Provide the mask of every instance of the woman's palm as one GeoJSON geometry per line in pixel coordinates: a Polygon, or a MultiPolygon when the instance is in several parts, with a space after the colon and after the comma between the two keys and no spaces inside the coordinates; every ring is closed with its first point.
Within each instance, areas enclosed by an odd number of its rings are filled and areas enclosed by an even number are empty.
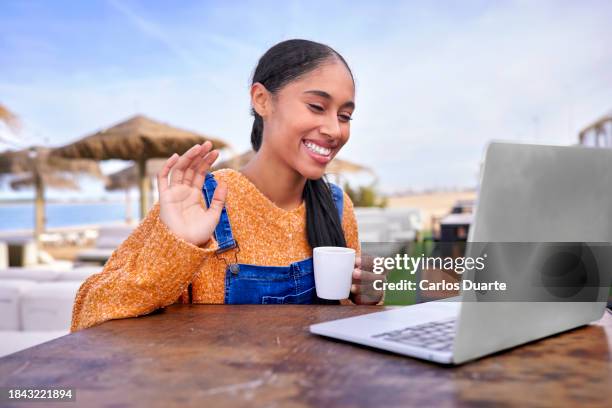
{"type": "Polygon", "coordinates": [[[195,245],[202,245],[210,239],[217,224],[223,207],[228,187],[220,181],[216,190],[209,209],[204,207],[201,188],[206,173],[218,155],[217,150],[210,151],[212,145],[209,141],[201,145],[196,145],[180,157],[176,154],[169,158],[164,167],[158,175],[160,211],[160,218],[175,235],[195,245]],[[170,181],[167,180],[170,172],[170,181]]]}

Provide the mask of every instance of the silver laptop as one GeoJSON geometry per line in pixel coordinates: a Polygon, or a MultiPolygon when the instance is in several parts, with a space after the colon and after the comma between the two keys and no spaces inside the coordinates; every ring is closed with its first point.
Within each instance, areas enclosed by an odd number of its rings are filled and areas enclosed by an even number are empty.
{"type": "MultiPolygon", "coordinates": [[[[469,242],[583,242],[612,243],[612,149],[600,149],[577,146],[566,147],[493,142],[487,146],[474,219],[468,238],[469,242]]],[[[380,312],[311,325],[310,332],[317,334],[444,364],[459,364],[493,353],[587,324],[600,318],[605,310],[611,276],[610,268],[601,268],[601,283],[595,298],[588,301],[544,301],[480,302],[468,300],[465,290],[458,299],[448,299],[413,305],[380,312]]]]}

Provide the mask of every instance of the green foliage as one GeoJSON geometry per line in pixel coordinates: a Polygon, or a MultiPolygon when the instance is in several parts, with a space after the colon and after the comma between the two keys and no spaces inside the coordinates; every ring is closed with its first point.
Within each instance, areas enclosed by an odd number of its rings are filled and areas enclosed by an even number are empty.
{"type": "Polygon", "coordinates": [[[381,197],[377,192],[374,186],[360,186],[357,190],[352,188],[348,183],[345,183],[344,190],[348,195],[351,199],[355,207],[387,207],[387,197],[381,197]]]}
{"type": "MultiPolygon", "coordinates": [[[[402,306],[415,304],[417,301],[417,290],[412,291],[408,290],[401,291],[393,290],[386,291],[384,305],[398,305],[402,306]]],[[[410,243],[399,252],[400,255],[407,254],[411,257],[431,256],[434,244],[432,241],[414,241],[410,243]]],[[[412,274],[404,270],[393,269],[389,271],[387,278],[387,282],[394,283],[399,283],[402,281],[410,281],[418,284],[417,274],[412,274]]]]}

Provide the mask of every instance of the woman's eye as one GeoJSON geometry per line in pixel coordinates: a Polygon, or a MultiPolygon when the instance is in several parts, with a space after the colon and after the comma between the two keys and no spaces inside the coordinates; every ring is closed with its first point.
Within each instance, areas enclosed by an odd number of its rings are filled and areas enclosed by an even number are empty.
{"type": "Polygon", "coordinates": [[[308,104],[308,105],[311,109],[316,111],[319,112],[323,112],[324,110],[324,108],[318,105],[312,104],[308,104]]]}
{"type": "MultiPolygon", "coordinates": [[[[319,105],[313,104],[308,103],[307,106],[312,110],[318,113],[321,113],[325,111],[325,108],[319,105]]],[[[353,119],[350,115],[346,114],[341,114],[337,117],[341,120],[339,121],[346,123],[353,119]]]]}

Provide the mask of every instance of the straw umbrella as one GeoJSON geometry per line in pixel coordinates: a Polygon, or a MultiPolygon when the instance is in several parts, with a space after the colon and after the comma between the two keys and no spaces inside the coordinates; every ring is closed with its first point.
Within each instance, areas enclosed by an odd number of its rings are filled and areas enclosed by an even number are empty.
{"type": "MultiPolygon", "coordinates": [[[[132,165],[107,176],[105,185],[105,189],[108,191],[124,190],[126,194],[126,221],[131,222],[131,206],[130,189],[133,187],[138,185],[138,166],[132,165]]],[[[146,163],[146,167],[145,176],[150,190],[152,186],[151,179],[160,172],[167,159],[149,159],[146,163]]]]}
{"type": "Polygon", "coordinates": [[[35,146],[30,148],[16,151],[7,151],[0,153],[0,175],[16,175],[21,177],[11,182],[11,188],[17,190],[27,187],[33,186],[35,190],[35,223],[34,236],[38,246],[40,243],[40,234],[45,230],[44,196],[46,187],[77,189],[77,184],[70,174],[85,174],[99,178],[104,178],[97,163],[90,160],[66,160],[50,156],[50,148],[35,146]]]}
{"type": "Polygon", "coordinates": [[[238,170],[244,166],[254,157],[255,153],[252,149],[239,155],[234,156],[228,159],[218,163],[212,167],[211,171],[217,171],[215,170],[226,168],[230,168],[236,170],[238,170]]]}
{"type": "Polygon", "coordinates": [[[138,182],[140,193],[140,217],[143,219],[148,209],[148,199],[150,188],[146,175],[146,163],[148,159],[157,158],[166,158],[175,153],[182,154],[195,144],[200,144],[207,140],[213,142],[213,148],[219,149],[229,147],[227,143],[193,132],[177,128],[164,123],[158,122],[142,115],[138,115],[124,121],[85,137],[71,144],[55,149],[51,155],[55,156],[73,159],[86,158],[100,161],[112,159],[131,160],[136,162],[138,170],[138,182]]]}
{"type": "MultiPolygon", "coordinates": [[[[79,186],[75,180],[56,174],[50,173],[52,174],[41,174],[40,179],[44,187],[50,187],[58,189],[74,190],[78,190],[79,186]]],[[[29,188],[36,185],[36,177],[32,175],[28,175],[23,177],[12,180],[9,185],[12,189],[17,191],[29,188]]]]}
{"type": "MultiPolygon", "coordinates": [[[[131,166],[128,168],[134,170],[128,175],[126,174],[120,175],[120,173],[125,173],[126,169],[107,175],[105,186],[106,191],[111,191],[124,190],[126,195],[125,206],[125,213],[126,217],[125,221],[128,223],[132,223],[132,214],[131,205],[130,188],[137,185],[138,172],[135,166],[131,166]]],[[[149,166],[151,159],[147,163],[147,167],[149,166]]],[[[148,178],[148,170],[147,172],[147,180],[148,178]]]]}
{"type": "Polygon", "coordinates": [[[6,107],[0,103],[0,121],[4,122],[12,131],[18,131],[20,127],[20,122],[17,116],[6,107]]]}
{"type": "Polygon", "coordinates": [[[612,112],[591,123],[579,132],[579,142],[584,145],[589,143],[597,147],[612,147],[612,112]]]}
{"type": "MultiPolygon", "coordinates": [[[[5,124],[8,129],[14,134],[16,134],[20,131],[21,123],[17,115],[12,112],[4,105],[0,104],[0,122],[5,124]]],[[[0,142],[12,144],[11,140],[7,137],[3,137],[0,133],[0,142]]]]}

